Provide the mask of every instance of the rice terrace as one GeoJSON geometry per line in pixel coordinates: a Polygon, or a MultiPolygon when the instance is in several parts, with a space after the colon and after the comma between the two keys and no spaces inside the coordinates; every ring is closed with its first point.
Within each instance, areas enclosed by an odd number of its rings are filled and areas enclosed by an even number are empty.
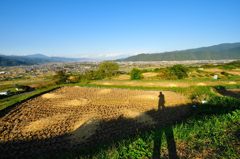
{"type": "Polygon", "coordinates": [[[192,62],[186,61],[179,64],[172,64],[162,65],[162,62],[139,62],[135,63],[129,62],[107,61],[100,62],[49,64],[43,64],[38,66],[35,71],[27,72],[32,66],[22,66],[2,67],[1,69],[11,72],[17,71],[23,77],[17,77],[12,74],[2,74],[0,86],[0,158],[40,158],[80,158],[84,159],[89,158],[123,158],[138,159],[151,158],[155,159],[166,158],[174,159],[181,158],[238,158],[240,150],[239,136],[240,130],[240,113],[239,109],[240,101],[240,62],[236,60],[218,61],[202,61],[192,62]],[[72,72],[72,68],[87,69],[80,73],[72,72]],[[44,71],[50,67],[49,73],[44,71]],[[58,71],[51,70],[61,67],[58,71]]]}
{"type": "Polygon", "coordinates": [[[176,0],[79,0],[70,1],[66,0],[0,0],[0,159],[239,159],[240,153],[240,24],[240,0],[188,0],[184,1],[176,0]]]}
{"type": "Polygon", "coordinates": [[[240,78],[239,61],[232,61],[224,63],[210,64],[176,65],[162,66],[153,68],[155,64],[150,67],[145,66],[130,68],[125,64],[107,61],[99,63],[95,69],[79,74],[68,73],[62,70],[49,75],[41,75],[36,81],[34,78],[24,79],[2,80],[1,89],[11,93],[1,96],[0,110],[0,142],[1,158],[131,158],[219,158],[227,156],[238,159],[239,145],[239,107],[240,103],[239,96],[239,88],[240,78]],[[128,72],[119,71],[120,69],[128,72]]]}
{"type": "MultiPolygon", "coordinates": [[[[132,133],[138,129],[149,127],[156,124],[155,118],[157,117],[155,112],[158,108],[158,96],[159,92],[155,91],[146,91],[119,89],[86,88],[75,86],[73,87],[64,87],[40,96],[23,103],[3,117],[1,120],[1,129],[8,129],[1,133],[1,141],[6,141],[12,144],[12,146],[1,152],[9,156],[22,155],[13,153],[17,150],[22,153],[26,150],[31,156],[31,153],[35,155],[43,154],[46,151],[53,151],[57,148],[61,149],[71,149],[75,147],[95,142],[96,136],[98,141],[119,135],[124,131],[132,133]],[[32,140],[39,140],[39,142],[33,142],[32,140]],[[14,143],[15,140],[21,140],[18,142],[14,143]],[[32,147],[34,143],[36,147],[32,147]],[[40,142],[42,140],[46,142],[40,142]]],[[[166,103],[168,109],[176,106],[185,105],[189,102],[186,97],[173,92],[167,91],[163,93],[166,95],[166,103]]],[[[161,117],[163,124],[172,120],[176,120],[187,114],[188,110],[185,108],[177,111],[177,114],[171,117],[168,112],[161,117]]]]}

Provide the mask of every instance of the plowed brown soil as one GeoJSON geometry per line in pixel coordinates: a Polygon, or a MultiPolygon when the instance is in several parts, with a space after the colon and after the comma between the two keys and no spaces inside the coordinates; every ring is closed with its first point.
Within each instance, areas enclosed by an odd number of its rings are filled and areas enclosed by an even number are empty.
{"type": "MultiPolygon", "coordinates": [[[[158,108],[158,91],[144,91],[138,90],[116,89],[87,88],[75,86],[76,87],[64,87],[54,91],[27,101],[19,105],[3,117],[0,120],[0,145],[1,153],[8,157],[12,157],[15,154],[28,156],[25,154],[35,154],[62,149],[71,149],[82,144],[84,144],[106,140],[116,134],[122,135],[122,131],[125,130],[128,132],[134,132],[135,129],[156,124],[156,118],[149,113],[150,111],[155,112],[158,108]]],[[[166,103],[166,108],[174,108],[189,103],[189,100],[185,97],[176,93],[168,91],[164,91],[166,103]]],[[[186,113],[186,111],[182,110],[177,112],[162,114],[163,121],[169,119],[177,119],[186,113]]]]}

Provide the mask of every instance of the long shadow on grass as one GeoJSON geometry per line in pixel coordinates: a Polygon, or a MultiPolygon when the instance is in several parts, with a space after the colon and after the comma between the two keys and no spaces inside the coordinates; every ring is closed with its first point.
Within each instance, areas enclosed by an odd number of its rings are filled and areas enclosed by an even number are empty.
{"type": "Polygon", "coordinates": [[[218,88],[215,88],[215,91],[224,96],[226,96],[240,99],[240,89],[226,89],[223,87],[219,87],[221,88],[216,89],[218,88]]]}
{"type": "Polygon", "coordinates": [[[171,124],[170,126],[162,127],[162,128],[160,127],[155,131],[154,136],[154,144],[152,158],[155,159],[160,159],[161,155],[161,149],[163,134],[165,134],[167,142],[168,153],[169,159],[178,159],[178,157],[176,149],[176,144],[174,138],[173,130],[171,124]]]}
{"type": "Polygon", "coordinates": [[[200,114],[204,112],[210,114],[226,113],[233,110],[234,108],[225,106],[223,107],[212,105],[206,105],[201,108],[203,109],[194,110],[188,105],[183,105],[172,107],[166,107],[163,112],[154,109],[143,113],[133,118],[128,118],[124,116],[120,116],[116,119],[106,120],[93,120],[87,122],[73,132],[58,136],[52,136],[42,139],[32,133],[31,139],[25,140],[20,131],[15,133],[19,133],[13,141],[4,142],[9,136],[10,131],[4,125],[0,125],[0,158],[74,158],[79,157],[89,158],[98,153],[127,138],[135,137],[136,135],[140,135],[150,131],[158,129],[160,132],[160,136],[155,136],[155,146],[153,154],[155,154],[160,157],[160,153],[158,153],[161,147],[161,141],[163,132],[165,132],[168,144],[169,155],[176,155],[176,148],[173,131],[171,126],[177,122],[183,122],[187,117],[200,114]],[[77,134],[80,132],[85,132],[84,135],[76,136],[72,138],[73,134],[77,134]],[[80,142],[79,138],[84,139],[84,142],[80,142]],[[216,111],[221,109],[225,111],[216,111]],[[93,130],[90,132],[86,131],[88,130],[93,130]],[[90,128],[95,127],[94,130],[90,128]]]}
{"type": "MultiPolygon", "coordinates": [[[[161,126],[158,122],[157,126],[157,130],[155,131],[154,138],[154,144],[152,156],[153,159],[160,159],[161,155],[161,149],[163,133],[165,133],[166,138],[167,142],[168,151],[168,155],[170,159],[177,159],[178,157],[176,149],[176,144],[174,138],[173,130],[171,125],[169,125],[165,127],[161,127],[161,126]]],[[[166,108],[165,105],[165,97],[163,93],[161,91],[159,95],[158,108],[158,117],[157,121],[161,121],[161,117],[162,119],[165,115],[166,108]]]]}

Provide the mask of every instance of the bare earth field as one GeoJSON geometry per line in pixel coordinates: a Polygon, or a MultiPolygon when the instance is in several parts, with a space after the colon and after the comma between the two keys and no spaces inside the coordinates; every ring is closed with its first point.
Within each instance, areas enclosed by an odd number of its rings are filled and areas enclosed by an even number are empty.
{"type": "Polygon", "coordinates": [[[93,84],[102,85],[106,85],[110,86],[115,85],[123,86],[127,86],[152,87],[182,87],[199,86],[208,86],[225,85],[232,85],[240,83],[237,81],[205,81],[207,82],[190,81],[186,82],[186,81],[149,81],[121,81],[113,80],[105,81],[101,80],[103,81],[95,81],[91,83],[93,84]]]}
{"type": "Polygon", "coordinates": [[[185,97],[176,93],[168,91],[164,91],[166,103],[166,109],[158,111],[158,98],[159,92],[155,91],[147,91],[120,89],[110,89],[76,87],[64,87],[43,95],[37,97],[27,101],[17,106],[4,116],[0,118],[0,148],[2,158],[22,157],[29,158],[36,158],[36,155],[41,155],[58,152],[65,150],[83,148],[87,146],[102,142],[110,142],[115,138],[133,134],[139,130],[148,128],[158,124],[164,124],[181,119],[189,113],[189,107],[185,105],[191,102],[185,97]]]}

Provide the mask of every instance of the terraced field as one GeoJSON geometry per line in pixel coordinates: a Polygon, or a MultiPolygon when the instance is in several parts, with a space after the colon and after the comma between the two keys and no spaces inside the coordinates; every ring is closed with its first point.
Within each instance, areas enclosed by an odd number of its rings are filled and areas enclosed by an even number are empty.
{"type": "Polygon", "coordinates": [[[122,137],[133,134],[140,130],[155,126],[157,124],[164,124],[178,120],[189,113],[189,107],[185,105],[191,102],[185,97],[174,92],[164,91],[166,108],[158,112],[158,91],[147,91],[120,89],[109,89],[76,87],[64,87],[32,99],[25,102],[17,106],[4,116],[0,118],[0,142],[1,158],[13,158],[15,157],[34,158],[38,155],[44,155],[48,156],[57,152],[79,149],[88,146],[94,145],[101,142],[111,142],[114,138],[122,137]]]}
{"type": "Polygon", "coordinates": [[[176,80],[171,81],[167,80],[159,81],[132,81],[128,80],[128,81],[107,80],[103,80],[99,81],[94,81],[90,83],[98,85],[115,86],[128,86],[147,87],[167,87],[165,88],[172,87],[182,87],[201,86],[207,86],[226,85],[235,85],[240,83],[239,81],[229,81],[231,80],[225,81],[193,81],[195,80],[189,81],[174,81],[176,80]]]}

